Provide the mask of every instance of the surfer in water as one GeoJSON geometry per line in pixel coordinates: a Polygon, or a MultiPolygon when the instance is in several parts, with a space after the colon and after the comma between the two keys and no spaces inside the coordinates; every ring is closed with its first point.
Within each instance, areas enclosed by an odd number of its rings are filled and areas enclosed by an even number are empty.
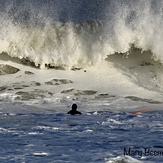
{"type": "Polygon", "coordinates": [[[73,115],[80,114],[78,115],[83,114],[81,112],[77,111],[77,105],[75,104],[72,105],[72,110],[71,110],[66,114],[70,114],[73,115]]]}
{"type": "MultiPolygon", "coordinates": [[[[76,115],[77,114],[81,115],[82,113],[78,111],[77,110],[77,104],[74,103],[72,106],[72,110],[71,110],[66,114],[76,115]]],[[[151,109],[143,109],[145,110],[141,110],[129,112],[127,113],[134,114],[140,114],[146,112],[147,112],[151,109]]]]}

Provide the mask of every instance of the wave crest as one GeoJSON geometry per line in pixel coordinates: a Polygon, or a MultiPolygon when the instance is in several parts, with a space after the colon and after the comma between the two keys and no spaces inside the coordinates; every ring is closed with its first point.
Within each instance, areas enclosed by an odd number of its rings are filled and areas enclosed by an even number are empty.
{"type": "Polygon", "coordinates": [[[163,24],[163,13],[160,6],[161,1],[154,2],[149,0],[142,2],[129,1],[128,3],[121,3],[111,2],[115,4],[108,6],[106,17],[102,20],[92,20],[79,23],[75,22],[67,22],[55,21],[43,18],[44,23],[38,24],[33,23],[23,24],[22,22],[14,21],[4,14],[0,21],[1,22],[0,29],[0,52],[5,52],[12,57],[23,58],[27,58],[37,66],[39,65],[44,68],[45,65],[60,66],[66,68],[91,66],[96,64],[100,61],[107,58],[107,56],[116,53],[126,53],[130,51],[132,45],[144,51],[150,50],[154,59],[163,63],[163,57],[162,53],[163,49],[163,34],[162,30],[163,24]]]}

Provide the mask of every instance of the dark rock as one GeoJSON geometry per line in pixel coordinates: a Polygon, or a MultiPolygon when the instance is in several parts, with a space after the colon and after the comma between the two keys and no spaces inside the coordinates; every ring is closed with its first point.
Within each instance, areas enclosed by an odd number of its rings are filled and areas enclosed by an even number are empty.
{"type": "Polygon", "coordinates": [[[10,91],[14,89],[11,88],[6,89],[10,91]]]}
{"type": "Polygon", "coordinates": [[[97,93],[97,91],[91,90],[77,90],[77,93],[73,94],[76,95],[93,95],[97,93]]]}
{"type": "Polygon", "coordinates": [[[84,90],[83,93],[87,95],[92,95],[97,93],[97,91],[91,90],[84,90]]]}
{"type": "Polygon", "coordinates": [[[48,94],[52,96],[53,94],[54,93],[48,92],[48,94]]]}
{"type": "Polygon", "coordinates": [[[11,87],[15,89],[22,89],[30,86],[22,84],[25,82],[16,82],[18,83],[13,83],[13,85],[11,87]]]}
{"type": "Polygon", "coordinates": [[[17,90],[20,89],[24,89],[20,87],[16,87],[13,89],[17,90]]]}
{"type": "Polygon", "coordinates": [[[43,90],[37,89],[33,89],[35,90],[31,92],[36,93],[45,93],[45,91],[43,90]]]}
{"type": "Polygon", "coordinates": [[[19,95],[14,99],[18,100],[22,100],[25,101],[33,99],[42,98],[46,97],[45,96],[45,95],[37,93],[38,92],[30,92],[21,91],[17,92],[14,94],[19,95]]]}
{"type": "Polygon", "coordinates": [[[110,95],[106,93],[107,94],[100,93],[102,94],[98,94],[95,98],[97,99],[104,98],[109,98],[116,97],[114,95],[110,95]]]}
{"type": "Polygon", "coordinates": [[[41,83],[33,81],[31,83],[32,86],[41,86],[41,83]]]}
{"type": "Polygon", "coordinates": [[[61,93],[65,93],[66,94],[72,92],[74,89],[73,88],[71,89],[61,91],[61,93]]]}
{"type": "Polygon", "coordinates": [[[75,71],[80,70],[83,68],[72,67],[71,70],[75,71]]]}
{"type": "Polygon", "coordinates": [[[67,84],[74,83],[70,80],[64,79],[53,79],[47,82],[45,82],[45,84],[50,85],[56,85],[67,84]]]}
{"type": "Polygon", "coordinates": [[[127,98],[134,101],[140,101],[149,103],[154,104],[162,104],[162,102],[153,100],[151,99],[146,99],[138,97],[132,96],[128,96],[124,98],[127,98]]]}
{"type": "Polygon", "coordinates": [[[143,62],[139,65],[142,66],[153,66],[153,64],[149,62],[143,62]]]}
{"type": "Polygon", "coordinates": [[[58,66],[50,64],[45,64],[45,67],[48,69],[63,70],[65,70],[64,67],[60,66],[58,66]]]}
{"type": "Polygon", "coordinates": [[[28,58],[23,58],[21,61],[22,64],[30,66],[39,68],[39,65],[34,65],[36,64],[32,61],[27,57],[28,58]]]}
{"type": "Polygon", "coordinates": [[[41,86],[41,83],[37,82],[35,82],[36,87],[37,86],[41,86]]]}
{"type": "Polygon", "coordinates": [[[22,85],[22,87],[27,88],[25,87],[29,87],[29,85],[22,85]]]}
{"type": "Polygon", "coordinates": [[[35,73],[28,71],[23,72],[28,75],[31,75],[35,73]]]}
{"type": "Polygon", "coordinates": [[[0,91],[3,91],[7,89],[7,87],[5,86],[1,86],[0,89],[0,91]]]}
{"type": "Polygon", "coordinates": [[[19,69],[9,65],[5,65],[1,64],[0,67],[0,75],[10,74],[14,74],[18,72],[19,71],[21,70],[19,69]]]}
{"type": "Polygon", "coordinates": [[[72,88],[72,89],[65,90],[61,91],[61,93],[65,93],[65,94],[69,93],[73,94],[77,96],[84,95],[93,95],[97,93],[97,91],[91,90],[76,90],[72,88]]]}

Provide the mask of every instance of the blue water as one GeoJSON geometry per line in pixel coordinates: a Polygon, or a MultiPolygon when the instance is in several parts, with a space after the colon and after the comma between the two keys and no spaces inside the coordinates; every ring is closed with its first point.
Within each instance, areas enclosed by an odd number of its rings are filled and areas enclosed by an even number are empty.
{"type": "MultiPolygon", "coordinates": [[[[34,62],[36,66],[52,64],[52,66],[65,67],[66,68],[91,66],[105,59],[110,55],[116,53],[125,53],[130,51],[131,44],[142,50],[151,52],[149,56],[160,62],[152,69],[157,71],[163,61],[162,52],[162,42],[163,35],[162,31],[163,23],[163,12],[161,0],[146,0],[142,1],[128,0],[94,0],[90,1],[82,0],[27,0],[0,0],[0,53],[7,54],[12,57],[29,59],[29,61],[34,62]]],[[[114,112],[118,104],[120,109],[122,104],[117,101],[113,102],[112,111],[107,111],[102,105],[102,101],[100,101],[99,112],[87,112],[87,110],[80,116],[75,116],[67,115],[62,107],[52,110],[42,109],[41,104],[36,108],[33,106],[16,105],[14,101],[6,105],[2,98],[0,109],[0,162],[5,163],[13,162],[20,163],[37,162],[60,163],[86,163],[84,162],[97,163],[106,162],[119,156],[119,162],[128,162],[124,154],[129,155],[133,158],[142,162],[162,162],[162,156],[147,155],[143,154],[139,156],[138,151],[144,151],[146,148],[157,152],[163,150],[162,140],[163,132],[163,111],[152,111],[137,115],[133,115],[123,111],[126,105],[130,109],[126,101],[120,112],[114,112]],[[133,153],[124,152],[124,150],[132,149],[133,153]]],[[[162,85],[162,69],[159,69],[158,73],[153,74],[150,80],[158,80],[155,85],[162,85]]],[[[154,66],[146,60],[143,68],[154,66]]],[[[131,75],[141,87],[139,79],[131,75]]],[[[151,89],[151,87],[147,87],[145,82],[145,88],[151,89]]],[[[98,88],[103,84],[99,83],[98,88]]],[[[89,99],[86,104],[90,104],[89,99]]],[[[153,104],[151,109],[155,109],[153,104]]],[[[159,88],[153,90],[158,91],[159,88]]],[[[130,69],[134,68],[131,65],[130,69]]],[[[109,90],[105,90],[110,93],[109,90]]]]}
{"type": "MultiPolygon", "coordinates": [[[[144,113],[140,115],[134,115],[124,112],[115,112],[105,111],[84,113],[80,116],[72,116],[62,112],[37,110],[39,112],[33,112],[17,111],[13,114],[14,108],[11,113],[2,111],[0,115],[0,156],[0,162],[8,163],[11,162],[46,162],[50,163],[55,162],[55,163],[64,162],[75,163],[77,162],[82,163],[86,162],[99,163],[109,160],[118,156],[124,157],[124,148],[130,148],[133,150],[142,150],[145,148],[149,148],[153,150],[159,151],[163,150],[162,140],[163,132],[162,128],[163,111],[155,111],[144,113]]],[[[141,158],[137,153],[130,157],[132,157],[144,162],[162,162],[162,156],[144,156],[144,153],[141,158]]]]}

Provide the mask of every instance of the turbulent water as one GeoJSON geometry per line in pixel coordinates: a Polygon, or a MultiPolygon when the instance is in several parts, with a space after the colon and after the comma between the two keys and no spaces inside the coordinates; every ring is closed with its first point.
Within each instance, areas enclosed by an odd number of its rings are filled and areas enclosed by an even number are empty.
{"type": "Polygon", "coordinates": [[[142,115],[132,115],[125,112],[97,111],[99,112],[88,112],[80,116],[76,116],[66,115],[65,113],[61,113],[48,110],[44,110],[34,107],[32,109],[28,106],[21,106],[21,104],[15,103],[14,107],[8,104],[4,111],[1,107],[0,120],[1,125],[0,130],[1,149],[0,154],[0,161],[5,163],[12,162],[48,162],[52,163],[67,162],[74,163],[78,162],[82,163],[87,162],[93,163],[95,162],[99,163],[103,162],[108,163],[125,163],[156,162],[162,162],[163,152],[162,141],[159,136],[162,136],[162,119],[163,115],[162,111],[157,111],[146,113],[142,115]],[[21,111],[17,108],[23,108],[21,111]]]}
{"type": "Polygon", "coordinates": [[[46,63],[56,66],[61,66],[70,68],[73,66],[81,66],[83,67],[93,65],[104,59],[109,55],[116,53],[125,53],[129,51],[132,44],[143,51],[151,50],[154,59],[163,63],[162,50],[162,22],[163,16],[162,5],[162,1],[151,1],[153,0],[137,1],[128,0],[120,1],[99,1],[97,0],[92,3],[83,1],[79,2],[75,0],[71,1],[65,0],[61,2],[57,0],[53,1],[50,0],[46,1],[20,1],[4,1],[1,6],[0,31],[0,52],[7,52],[10,56],[20,58],[27,58],[31,61],[44,67],[46,63]]]}
{"type": "Polygon", "coordinates": [[[80,0],[27,0],[0,0],[0,116],[0,139],[1,141],[0,162],[58,162],[90,162],[94,163],[97,162],[114,163],[118,162],[127,163],[131,162],[135,163],[144,162],[161,162],[163,155],[163,148],[161,144],[162,129],[163,77],[162,73],[163,67],[163,38],[163,1],[159,0],[145,0],[141,1],[129,0],[96,0],[90,1],[80,0]],[[73,116],[65,114],[71,109],[72,103],[77,103],[82,114],[81,116],[73,116]],[[131,113],[140,110],[149,111],[139,115],[131,113]]]}

